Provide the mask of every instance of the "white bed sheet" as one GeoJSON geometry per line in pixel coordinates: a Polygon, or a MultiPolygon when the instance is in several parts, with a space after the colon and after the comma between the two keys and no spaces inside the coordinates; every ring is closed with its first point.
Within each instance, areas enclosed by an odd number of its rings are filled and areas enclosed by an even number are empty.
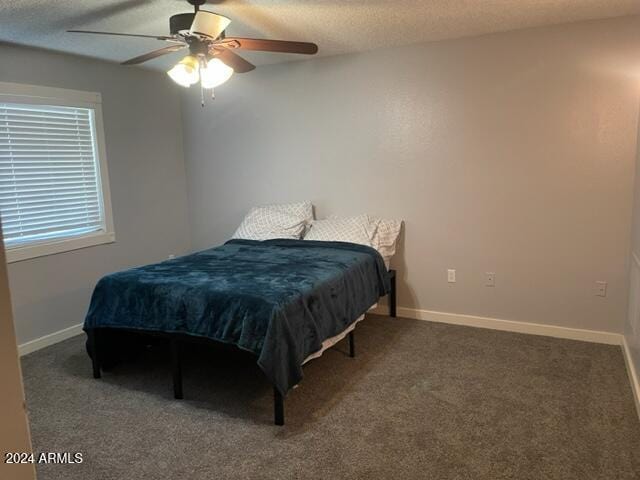
{"type": "MultiPolygon", "coordinates": [[[[342,332],[335,336],[327,339],[322,343],[321,349],[309,355],[302,363],[303,365],[313,359],[320,357],[324,352],[326,350],[330,348],[343,339],[352,331],[355,329],[357,323],[358,323],[364,319],[366,314],[364,314],[359,317],[342,332]]],[[[377,302],[368,309],[368,312],[377,307],[377,302]]]]}

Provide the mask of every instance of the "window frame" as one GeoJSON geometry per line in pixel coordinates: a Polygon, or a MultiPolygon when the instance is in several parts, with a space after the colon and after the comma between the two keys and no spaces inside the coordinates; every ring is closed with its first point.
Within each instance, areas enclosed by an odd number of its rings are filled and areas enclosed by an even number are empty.
{"type": "Polygon", "coordinates": [[[11,263],[75,250],[115,242],[115,235],[112,211],[102,109],[102,98],[100,93],[14,83],[0,82],[0,103],[9,103],[74,107],[91,109],[93,119],[94,150],[97,156],[96,169],[100,194],[99,199],[104,218],[102,230],[74,236],[36,241],[28,244],[5,248],[7,263],[11,263]]]}

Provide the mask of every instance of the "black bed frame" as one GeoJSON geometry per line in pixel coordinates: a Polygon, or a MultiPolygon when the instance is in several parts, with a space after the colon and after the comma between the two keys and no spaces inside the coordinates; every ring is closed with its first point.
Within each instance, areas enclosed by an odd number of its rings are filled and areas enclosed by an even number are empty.
{"type": "MultiPolygon", "coordinates": [[[[195,337],[182,334],[170,334],[154,332],[153,334],[168,338],[170,346],[174,397],[176,399],[183,399],[182,369],[180,349],[182,343],[190,342],[219,343],[214,340],[206,338],[195,337]]],[[[100,328],[95,328],[87,331],[88,339],[88,348],[91,354],[93,373],[93,377],[97,379],[101,378],[101,364],[100,353],[98,348],[99,342],[98,340],[100,328]]],[[[284,397],[274,386],[274,424],[280,426],[284,425],[284,397]]],[[[390,279],[389,304],[389,313],[390,317],[396,317],[396,270],[389,270],[390,279]]],[[[355,341],[354,330],[348,333],[349,347],[349,354],[351,358],[355,357],[355,341]]]]}

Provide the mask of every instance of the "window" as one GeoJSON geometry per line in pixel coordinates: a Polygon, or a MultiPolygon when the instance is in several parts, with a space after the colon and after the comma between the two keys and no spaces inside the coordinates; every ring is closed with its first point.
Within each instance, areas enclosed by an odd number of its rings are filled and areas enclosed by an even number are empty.
{"type": "Polygon", "coordinates": [[[114,241],[102,127],[100,94],[14,84],[0,83],[0,213],[7,257],[10,262],[82,248],[114,241]]]}

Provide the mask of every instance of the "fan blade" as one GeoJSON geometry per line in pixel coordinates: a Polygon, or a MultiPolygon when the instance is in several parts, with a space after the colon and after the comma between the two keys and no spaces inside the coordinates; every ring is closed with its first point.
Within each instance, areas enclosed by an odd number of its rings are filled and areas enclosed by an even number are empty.
{"type": "Polygon", "coordinates": [[[227,27],[232,21],[226,17],[210,12],[202,10],[198,10],[195,15],[190,30],[191,34],[206,36],[216,40],[227,27]]]}
{"type": "Polygon", "coordinates": [[[163,55],[178,51],[186,47],[186,45],[181,44],[179,45],[172,45],[156,50],[134,58],[128,60],[122,63],[122,65],[132,65],[139,64],[163,55]]]}
{"type": "Polygon", "coordinates": [[[166,36],[159,36],[149,35],[135,34],[119,33],[96,31],[72,30],[67,30],[68,33],[82,33],[102,35],[120,36],[135,37],[146,38],[150,38],[159,40],[174,41],[180,41],[176,37],[166,36]]]}
{"type": "Polygon", "coordinates": [[[219,58],[223,63],[232,68],[233,68],[235,73],[245,73],[255,69],[255,65],[252,64],[240,56],[229,50],[225,48],[221,48],[214,51],[215,58],[219,58]]]}
{"type": "Polygon", "coordinates": [[[250,50],[285,53],[305,54],[312,55],[318,53],[318,46],[313,43],[275,40],[258,39],[231,37],[227,37],[219,43],[234,49],[250,50]]]}

